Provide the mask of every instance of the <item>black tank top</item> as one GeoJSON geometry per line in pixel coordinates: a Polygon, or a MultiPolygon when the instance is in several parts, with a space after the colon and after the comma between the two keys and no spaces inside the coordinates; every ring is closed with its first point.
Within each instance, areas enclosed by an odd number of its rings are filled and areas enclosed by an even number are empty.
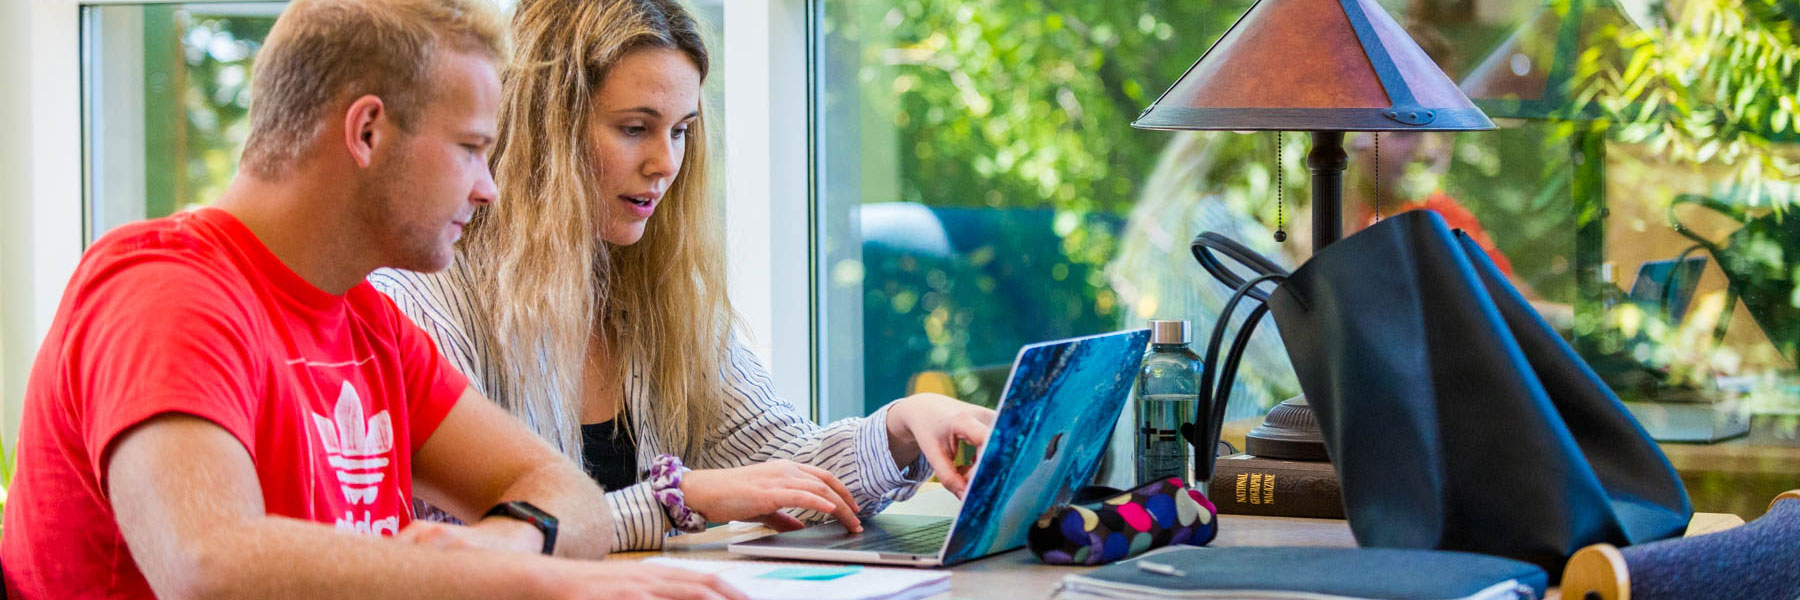
{"type": "Polygon", "coordinates": [[[587,472],[603,489],[609,492],[627,487],[637,482],[637,461],[635,444],[632,437],[617,429],[616,425],[622,418],[599,423],[581,425],[583,454],[587,472]]]}

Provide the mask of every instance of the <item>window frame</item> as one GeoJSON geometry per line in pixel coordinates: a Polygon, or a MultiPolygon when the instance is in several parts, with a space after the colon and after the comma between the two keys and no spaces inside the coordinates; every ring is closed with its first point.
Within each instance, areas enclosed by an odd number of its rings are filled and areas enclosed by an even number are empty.
{"type": "Polygon", "coordinates": [[[730,115],[725,126],[726,241],[729,297],[743,321],[748,345],[769,368],[776,394],[798,404],[804,401],[817,421],[827,417],[818,393],[818,352],[814,345],[816,289],[814,252],[816,191],[814,183],[813,54],[817,0],[733,0],[725,4],[724,52],[731,57],[725,67],[725,112],[730,115]],[[797,235],[793,223],[803,223],[805,235],[797,235]]]}
{"type": "MultiPolygon", "coordinates": [[[[724,112],[732,115],[723,138],[726,195],[728,294],[743,319],[745,341],[771,370],[776,393],[820,416],[814,390],[812,235],[810,50],[812,2],[808,0],[734,0],[725,3],[724,52],[732,56],[723,69],[727,84],[724,112]],[[809,236],[794,236],[792,223],[805,223],[809,236]]],[[[0,204],[0,220],[8,224],[0,249],[6,257],[5,289],[25,292],[7,294],[4,306],[4,405],[0,434],[9,445],[17,438],[26,381],[39,344],[49,330],[66,284],[80,260],[91,218],[83,172],[86,134],[83,118],[87,90],[82,80],[82,60],[86,43],[82,11],[89,6],[201,3],[207,0],[31,0],[8,7],[9,13],[23,15],[26,31],[19,68],[0,72],[6,83],[24,89],[21,120],[30,124],[19,165],[4,165],[26,196],[0,204]]]]}

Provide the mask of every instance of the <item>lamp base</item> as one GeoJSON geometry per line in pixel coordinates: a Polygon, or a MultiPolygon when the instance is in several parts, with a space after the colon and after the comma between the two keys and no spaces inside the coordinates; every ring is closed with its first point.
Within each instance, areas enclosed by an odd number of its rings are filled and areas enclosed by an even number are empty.
{"type": "Polygon", "coordinates": [[[1272,409],[1261,424],[1246,434],[1245,452],[1255,456],[1300,461],[1329,461],[1322,433],[1314,412],[1303,396],[1297,396],[1281,403],[1272,409]]]}

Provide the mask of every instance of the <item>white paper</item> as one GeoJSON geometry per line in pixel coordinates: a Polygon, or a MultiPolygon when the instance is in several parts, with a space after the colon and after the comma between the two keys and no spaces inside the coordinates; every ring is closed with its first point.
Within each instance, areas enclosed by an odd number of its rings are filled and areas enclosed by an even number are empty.
{"type": "Polygon", "coordinates": [[[763,574],[780,569],[796,567],[808,568],[831,567],[822,563],[800,563],[742,560],[698,560],[657,557],[648,559],[646,563],[680,568],[716,575],[754,600],[915,600],[949,592],[949,572],[933,570],[864,567],[856,573],[828,580],[819,581],[758,578],[763,574]]]}

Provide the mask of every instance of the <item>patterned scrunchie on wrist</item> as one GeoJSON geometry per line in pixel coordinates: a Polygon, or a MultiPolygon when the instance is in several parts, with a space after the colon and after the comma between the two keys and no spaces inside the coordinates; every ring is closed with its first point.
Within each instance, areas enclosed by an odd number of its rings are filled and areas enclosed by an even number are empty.
{"type": "Polygon", "coordinates": [[[686,471],[679,458],[668,454],[661,454],[654,459],[649,470],[649,481],[655,497],[664,508],[675,527],[681,531],[691,533],[705,530],[707,520],[686,504],[683,492],[680,486],[683,475],[686,471]]]}

